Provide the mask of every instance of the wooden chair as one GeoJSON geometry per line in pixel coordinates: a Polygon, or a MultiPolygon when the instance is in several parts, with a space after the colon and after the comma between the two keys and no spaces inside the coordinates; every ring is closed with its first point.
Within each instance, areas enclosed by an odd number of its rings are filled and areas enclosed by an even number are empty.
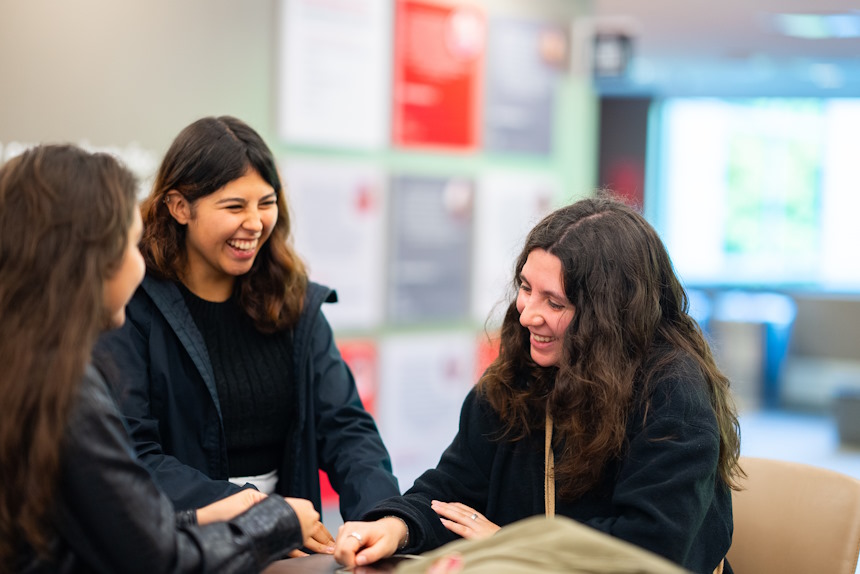
{"type": "Polygon", "coordinates": [[[741,456],[740,463],[748,478],[742,482],[745,490],[733,492],[734,536],[727,558],[736,574],[802,573],[807,574],[854,574],[860,551],[860,481],[844,474],[805,464],[741,456]]]}

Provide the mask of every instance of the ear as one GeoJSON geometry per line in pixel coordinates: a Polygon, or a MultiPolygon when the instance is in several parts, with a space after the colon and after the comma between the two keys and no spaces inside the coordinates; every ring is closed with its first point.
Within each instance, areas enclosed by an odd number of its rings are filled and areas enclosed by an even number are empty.
{"type": "Polygon", "coordinates": [[[182,225],[186,225],[191,219],[191,210],[188,202],[179,192],[172,190],[165,195],[164,201],[171,215],[176,221],[182,225]]]}

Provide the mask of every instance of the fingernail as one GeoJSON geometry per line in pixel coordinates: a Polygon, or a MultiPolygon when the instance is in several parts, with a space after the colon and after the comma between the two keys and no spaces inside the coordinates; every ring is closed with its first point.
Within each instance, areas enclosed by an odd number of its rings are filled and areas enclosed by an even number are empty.
{"type": "Polygon", "coordinates": [[[364,565],[365,564],[367,560],[365,556],[358,556],[356,559],[356,563],[360,565],[364,565]]]}
{"type": "Polygon", "coordinates": [[[334,546],[330,546],[325,548],[326,553],[331,554],[333,554],[334,550],[334,546]]]}

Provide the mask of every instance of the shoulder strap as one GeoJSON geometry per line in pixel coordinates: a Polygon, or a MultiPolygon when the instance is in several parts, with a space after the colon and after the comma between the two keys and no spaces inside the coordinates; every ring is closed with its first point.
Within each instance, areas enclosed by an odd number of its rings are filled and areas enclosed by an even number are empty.
{"type": "Polygon", "coordinates": [[[555,490],[554,467],[554,456],[552,448],[552,438],[553,424],[549,406],[547,406],[546,414],[545,435],[545,513],[548,518],[555,517],[555,490]]]}

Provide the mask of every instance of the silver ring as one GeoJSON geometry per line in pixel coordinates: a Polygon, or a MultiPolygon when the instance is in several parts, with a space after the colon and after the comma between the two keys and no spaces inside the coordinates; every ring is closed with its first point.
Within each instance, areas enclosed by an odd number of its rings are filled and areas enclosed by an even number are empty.
{"type": "Polygon", "coordinates": [[[350,533],[349,532],[348,537],[352,537],[356,539],[360,544],[362,543],[362,539],[361,535],[357,532],[354,531],[350,533]]]}
{"type": "Polygon", "coordinates": [[[478,516],[478,514],[477,513],[473,513],[470,517],[473,521],[476,521],[478,516]]]}

